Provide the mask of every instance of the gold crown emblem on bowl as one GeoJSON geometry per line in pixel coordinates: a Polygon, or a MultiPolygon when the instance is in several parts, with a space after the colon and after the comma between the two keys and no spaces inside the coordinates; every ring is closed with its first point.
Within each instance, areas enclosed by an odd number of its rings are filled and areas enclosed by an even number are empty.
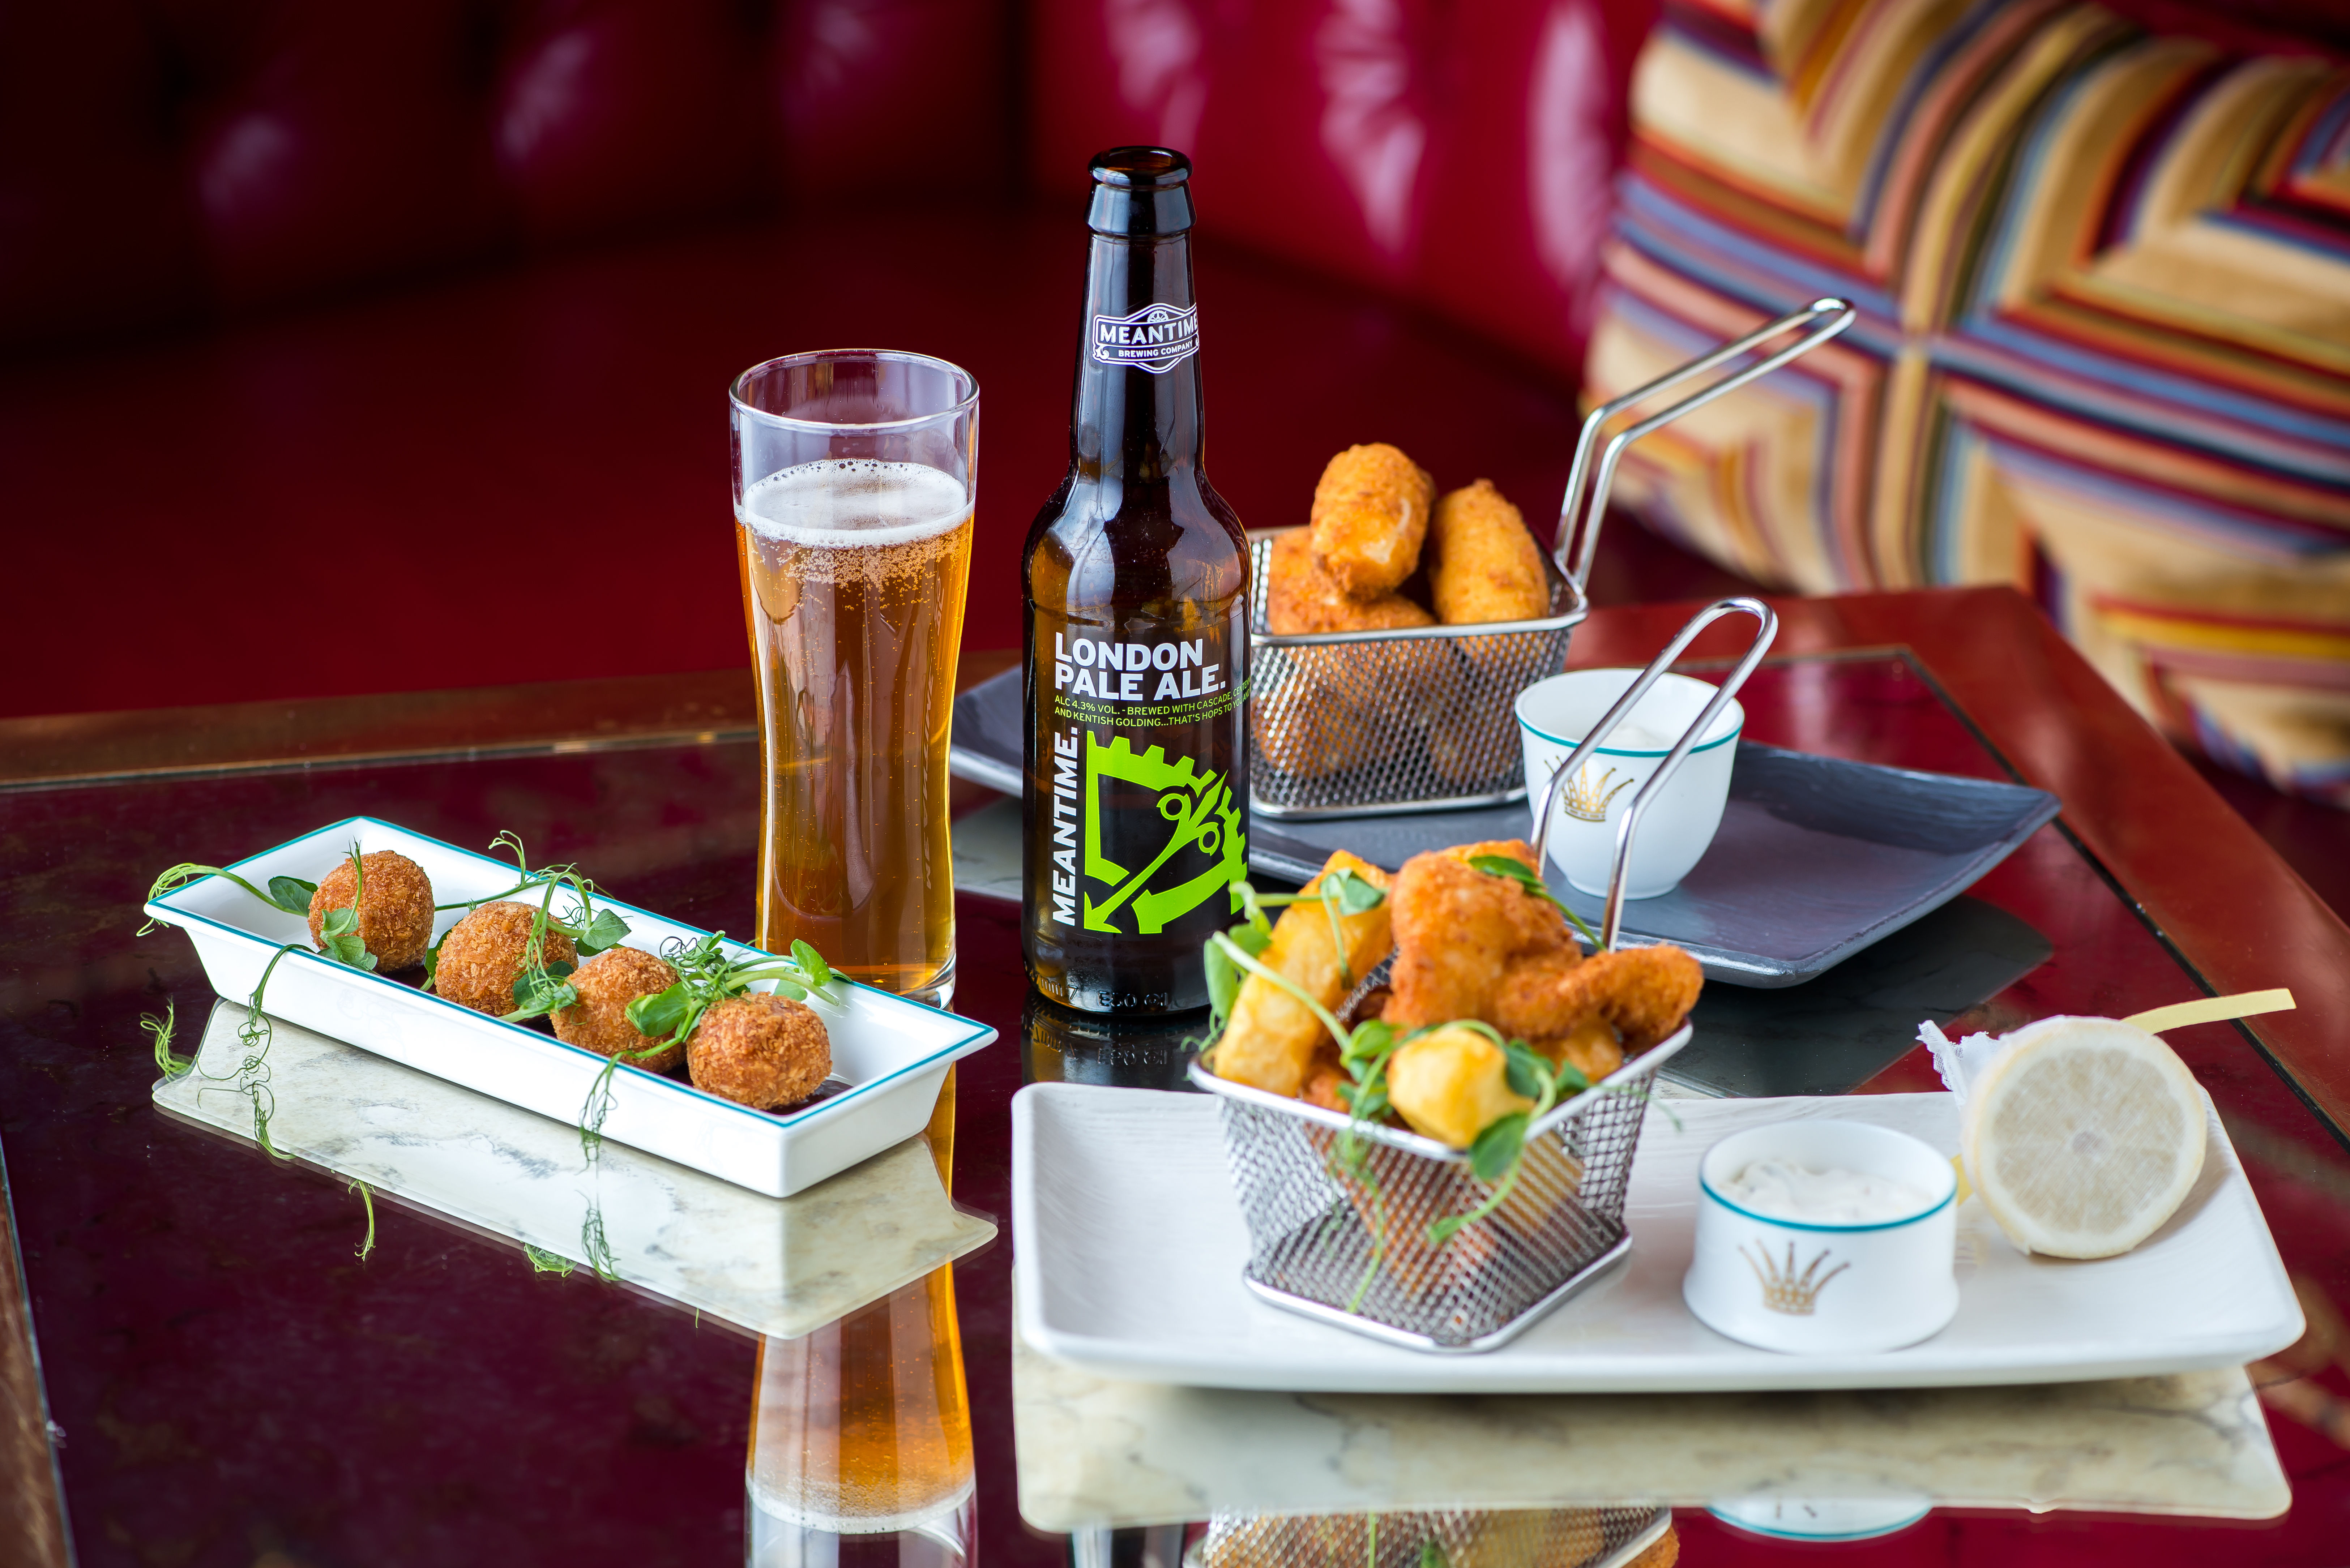
{"type": "Polygon", "coordinates": [[[1573,817],[1592,822],[1605,822],[1608,806],[1614,797],[1638,781],[1628,776],[1608,788],[1616,771],[1610,766],[1595,780],[1592,775],[1593,764],[1587,762],[1568,786],[1561,801],[1562,807],[1573,817]]]}
{"type": "Polygon", "coordinates": [[[1813,1315],[1815,1311],[1818,1296],[1826,1284],[1851,1265],[1842,1262],[1824,1275],[1817,1274],[1831,1254],[1824,1248],[1798,1275],[1795,1272],[1794,1241],[1789,1241],[1783,1268],[1764,1245],[1757,1245],[1757,1255],[1750,1254],[1743,1244],[1738,1250],[1749,1263],[1762,1287],[1763,1305],[1767,1310],[1787,1315],[1813,1315]]]}

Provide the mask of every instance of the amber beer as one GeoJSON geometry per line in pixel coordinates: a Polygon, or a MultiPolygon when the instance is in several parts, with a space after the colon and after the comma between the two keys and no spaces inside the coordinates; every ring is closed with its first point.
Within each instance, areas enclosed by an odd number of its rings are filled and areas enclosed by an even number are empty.
{"type": "Polygon", "coordinates": [[[1172,1013],[1205,1003],[1201,944],[1232,919],[1228,885],[1246,876],[1246,538],[1234,514],[1206,479],[1198,349],[1201,334],[1191,275],[1190,163],[1178,151],[1121,147],[1094,160],[1090,252],[1066,479],[1033,523],[1024,565],[1026,610],[1024,952],[1035,985],[1054,1002],[1096,1013],[1172,1013]]]}
{"type": "Polygon", "coordinates": [[[754,1532],[782,1536],[795,1531],[853,1536],[904,1532],[968,1538],[968,1522],[957,1521],[972,1499],[975,1482],[972,1438],[951,1268],[944,1268],[799,1339],[765,1339],[761,1347],[757,1408],[746,1476],[754,1532]]]}
{"type": "Polygon", "coordinates": [[[944,1002],[952,986],[954,932],[947,784],[951,711],[972,546],[976,389],[961,372],[930,360],[943,375],[855,378],[862,360],[829,365],[779,390],[763,366],[737,384],[737,554],[762,713],[763,777],[758,946],[777,952],[804,939],[845,973],[886,990],[944,1002]],[[896,428],[919,422],[925,382],[935,398],[959,403],[928,433],[896,428]],[[743,389],[785,406],[763,421],[745,421],[743,389]]]}

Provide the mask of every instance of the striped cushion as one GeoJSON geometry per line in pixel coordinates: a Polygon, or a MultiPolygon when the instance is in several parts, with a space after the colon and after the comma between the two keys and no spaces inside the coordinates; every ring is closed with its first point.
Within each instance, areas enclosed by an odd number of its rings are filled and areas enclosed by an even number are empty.
{"type": "Polygon", "coordinates": [[[1824,293],[1854,298],[1862,318],[1844,338],[1779,378],[1668,429],[1637,449],[1618,493],[1660,531],[1757,578],[1807,591],[2012,579],[2038,592],[2085,654],[2152,719],[2216,755],[2309,795],[2350,805],[2350,69],[2319,57],[2231,54],[2206,40],[2155,35],[2095,5],[2053,0],[1674,0],[1638,66],[1634,142],[1588,373],[1594,396],[1613,396],[1712,341],[1824,293]]]}

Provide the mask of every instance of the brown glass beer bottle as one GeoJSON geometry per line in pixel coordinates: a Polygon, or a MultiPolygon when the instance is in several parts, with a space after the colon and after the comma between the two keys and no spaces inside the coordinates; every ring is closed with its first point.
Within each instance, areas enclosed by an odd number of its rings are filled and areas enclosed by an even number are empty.
{"type": "Polygon", "coordinates": [[[1232,919],[1229,884],[1246,876],[1246,536],[1204,473],[1199,336],[1188,234],[1193,218],[1187,159],[1163,148],[1119,148],[1094,159],[1090,256],[1073,408],[1070,470],[1031,527],[1024,557],[1026,715],[1024,955],[1034,983],[1055,1002],[1095,1012],[1170,1012],[1203,1005],[1202,942],[1232,919]]]}

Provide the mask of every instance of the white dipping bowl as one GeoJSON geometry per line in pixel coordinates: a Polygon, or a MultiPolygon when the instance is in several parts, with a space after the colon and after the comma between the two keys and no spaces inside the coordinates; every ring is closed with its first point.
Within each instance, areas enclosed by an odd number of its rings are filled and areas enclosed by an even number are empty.
{"type": "Polygon", "coordinates": [[[1784,1121],[1750,1128],[1717,1142],[1702,1158],[1692,1263],[1683,1282],[1684,1301],[1700,1320],[1724,1335],[1761,1348],[1795,1354],[1871,1353],[1911,1345],[1938,1333],[1955,1316],[1960,1296],[1955,1276],[1955,1172],[1949,1159],[1910,1135],[1861,1122],[1784,1121]],[[1860,1224],[1815,1223],[1774,1218],[1750,1211],[1722,1195],[1728,1183],[1754,1160],[1772,1156],[1812,1170],[1844,1169],[1904,1182],[1927,1195],[1924,1205],[1905,1217],[1860,1224]]]}
{"type": "MultiPolygon", "coordinates": [[[[1660,677],[1624,722],[1588,759],[1553,812],[1548,855],[1578,890],[1605,897],[1612,871],[1617,826],[1641,786],[1654,774],[1677,740],[1718,692],[1714,685],[1669,672],[1660,677]],[[1654,744],[1621,733],[1632,725],[1661,738],[1654,744]]],[[[1721,824],[1743,715],[1742,706],[1730,701],[1644,815],[1631,847],[1625,897],[1637,900],[1671,891],[1704,855],[1721,824]]],[[[1553,774],[1638,678],[1638,670],[1608,668],[1573,671],[1545,679],[1522,691],[1515,703],[1530,803],[1537,815],[1553,774]]]]}

